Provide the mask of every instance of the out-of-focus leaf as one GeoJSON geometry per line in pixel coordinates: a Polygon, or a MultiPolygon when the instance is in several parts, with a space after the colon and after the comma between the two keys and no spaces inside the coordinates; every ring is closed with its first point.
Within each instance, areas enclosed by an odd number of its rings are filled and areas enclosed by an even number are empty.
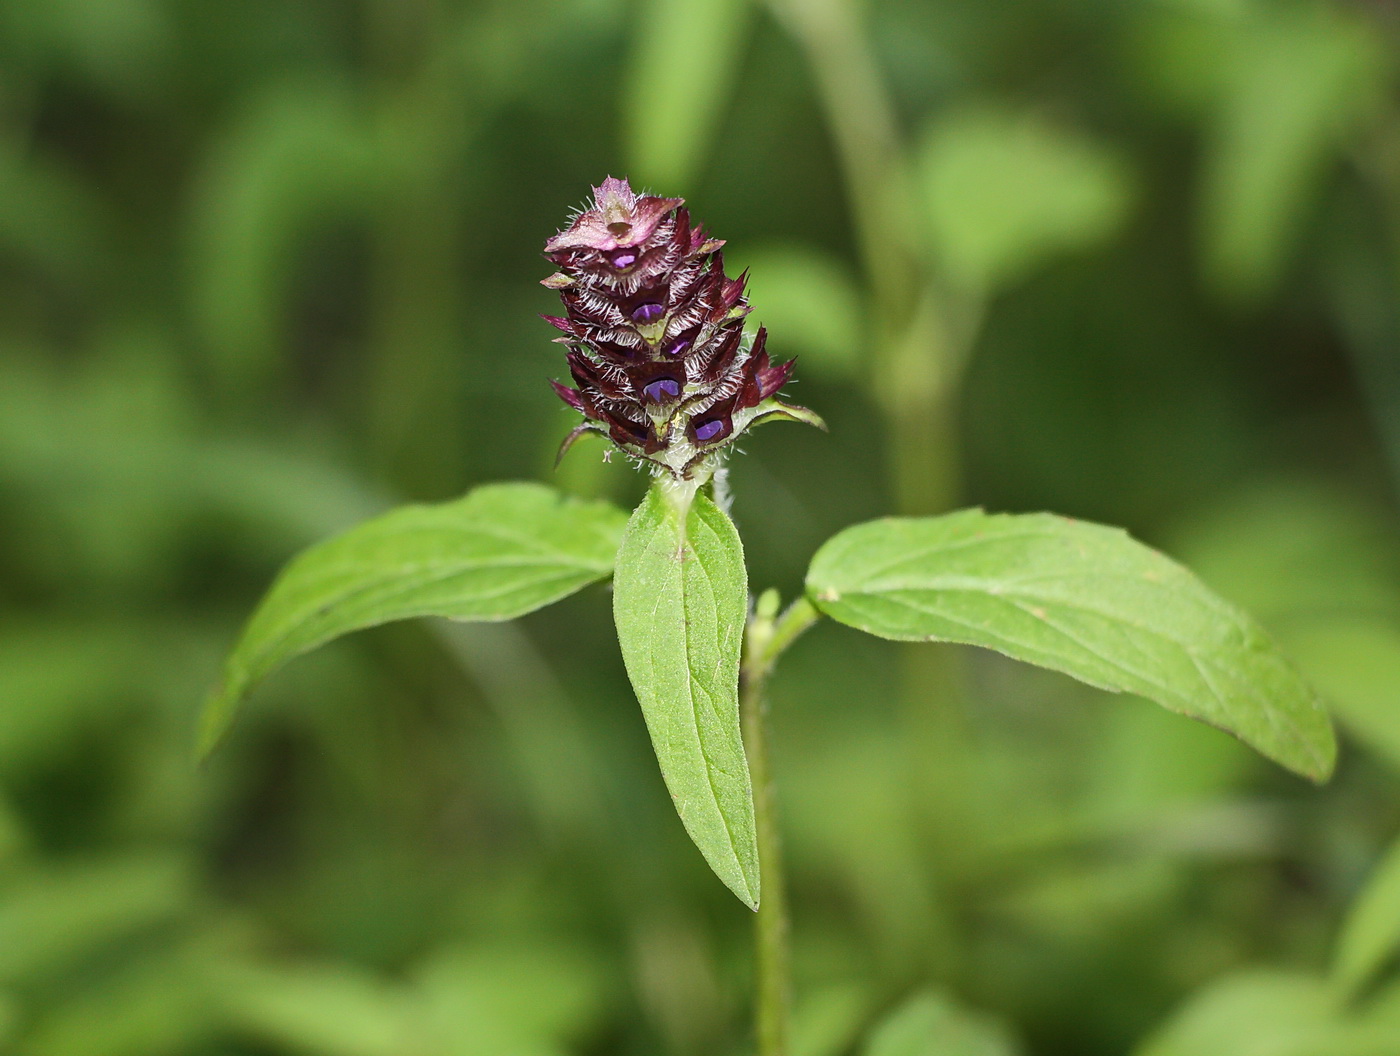
{"type": "Polygon", "coordinates": [[[1197,724],[1181,723],[1158,708],[1134,706],[1113,709],[1095,742],[1096,755],[1090,772],[1089,807],[1099,824],[1150,824],[1184,816],[1183,812],[1211,803],[1238,786],[1253,770],[1253,758],[1238,742],[1219,736],[1197,724]]]}
{"type": "Polygon", "coordinates": [[[813,558],[806,589],[819,608],[838,621],[879,636],[901,640],[943,640],[983,646],[1072,676],[1105,689],[1138,693],[1168,708],[1227,730],[1277,762],[1317,780],[1328,776],[1336,753],[1331,727],[1319,701],[1255,621],[1207,589],[1190,571],[1115,529],[1047,514],[992,515],[973,509],[936,518],[879,520],[847,529],[828,541],[813,558]]]}
{"type": "Polygon", "coordinates": [[[90,269],[106,250],[107,229],[99,203],[73,173],[46,158],[22,155],[15,144],[0,136],[0,248],[24,262],[34,264],[73,283],[90,277],[90,269]]]}
{"type": "Polygon", "coordinates": [[[1269,6],[1239,26],[1230,61],[1227,94],[1217,119],[1206,163],[1201,218],[1202,241],[1208,277],[1227,294],[1248,299],[1263,295],[1278,280],[1328,157],[1337,151],[1382,98],[1389,73],[1383,36],[1360,17],[1336,5],[1269,6]]]}
{"type": "Polygon", "coordinates": [[[570,501],[542,484],[512,483],[481,486],[455,502],[397,509],[306,550],[285,568],[248,623],[226,666],[222,685],[209,701],[202,720],[201,751],[209,751],[228,727],[238,704],[256,683],[287,660],[346,633],[396,620],[425,616],[482,621],[508,620],[551,603],[610,573],[625,515],[607,504],[570,501]]]}
{"type": "Polygon", "coordinates": [[[217,988],[224,1015],[231,1025],[250,1035],[294,1051],[323,1056],[398,1056],[411,1049],[415,1032],[415,1011],[408,993],[348,967],[330,964],[267,968],[241,968],[221,974],[217,988]]]}
{"type": "Polygon", "coordinates": [[[383,509],[384,499],[331,460],[300,448],[288,437],[208,436],[192,419],[192,394],[176,378],[172,355],[139,334],[119,335],[82,369],[45,369],[21,355],[0,358],[0,390],[8,396],[0,424],[0,486],[10,489],[22,514],[16,527],[32,535],[30,571],[43,570],[47,559],[66,577],[79,564],[89,576],[147,587],[168,569],[176,539],[211,517],[243,528],[232,543],[251,548],[260,558],[274,549],[304,543],[383,509]]]}
{"type": "MultiPolygon", "coordinates": [[[[1400,984],[1391,983],[1383,988],[1354,1013],[1341,1033],[1343,1043],[1336,1046],[1336,1056],[1387,1056],[1400,1049],[1400,984]]],[[[1307,1053],[1306,1056],[1331,1056],[1331,1052],[1307,1053]]]]}
{"type": "Polygon", "coordinates": [[[161,951],[142,963],[127,965],[92,987],[68,996],[25,1032],[24,1041],[14,1050],[15,1056],[180,1056],[196,1050],[221,1026],[211,1014],[205,991],[205,966],[192,961],[181,948],[161,951]]]}
{"type": "Polygon", "coordinates": [[[571,950],[524,946],[451,949],[434,955],[406,984],[392,984],[350,967],[328,963],[296,967],[247,965],[215,973],[216,990],[228,1021],[244,1034],[320,1056],[397,1056],[408,1050],[452,1056],[494,1056],[507,1052],[521,1056],[561,1056],[595,1022],[601,1007],[604,988],[598,963],[571,950]]]}
{"type": "Polygon", "coordinates": [[[1347,992],[1356,993],[1393,957],[1400,944],[1400,843],[1396,843],[1375,868],[1362,892],[1350,908],[1339,937],[1333,963],[1333,975],[1347,992]]]}
{"type": "Polygon", "coordinates": [[[1343,725],[1365,745],[1378,753],[1394,767],[1400,768],[1400,626],[1393,619],[1339,616],[1333,619],[1311,621],[1287,628],[1286,644],[1306,675],[1326,696],[1343,725]]]}
{"type": "Polygon", "coordinates": [[[0,9],[0,38],[36,53],[59,67],[75,70],[110,95],[148,96],[160,82],[159,66],[170,57],[172,41],[166,11],[157,0],[54,0],[50,3],[6,5],[0,9]]]}
{"type": "Polygon", "coordinates": [[[1321,980],[1305,975],[1261,971],[1228,977],[1195,995],[1160,1029],[1134,1050],[1134,1056],[1323,1056],[1328,1052],[1343,1056],[1327,1046],[1336,1025],[1332,996],[1321,980]]]}
{"type": "Polygon", "coordinates": [[[377,149],[364,116],[356,111],[348,91],[334,81],[322,80],[280,85],[255,96],[211,150],[200,179],[190,227],[196,317],[222,383],[246,394],[283,372],[278,357],[287,344],[279,338],[279,314],[300,243],[322,223],[363,219],[382,180],[377,149]]]}
{"type": "Polygon", "coordinates": [[[135,854],[20,875],[0,890],[0,982],[11,982],[53,972],[149,925],[168,919],[188,907],[191,895],[188,863],[183,858],[167,853],[135,854]]]}
{"type": "Polygon", "coordinates": [[[834,1056],[849,1051],[871,1007],[871,996],[868,987],[854,982],[846,982],[811,988],[799,1001],[794,1012],[792,1031],[792,1052],[797,1056],[834,1056]]]}
{"type": "Polygon", "coordinates": [[[0,991],[0,1046],[8,1047],[19,1023],[21,1014],[19,1005],[16,999],[4,991],[0,991]]]}
{"type": "Polygon", "coordinates": [[[27,838],[22,822],[5,796],[0,796],[0,868],[4,867],[10,859],[25,849],[27,838]]]}
{"type": "MultiPolygon", "coordinates": [[[[806,855],[793,862],[794,870],[809,870],[831,878],[830,883],[844,892],[870,941],[890,963],[914,965],[929,954],[930,939],[937,944],[945,933],[944,907],[928,881],[927,846],[923,834],[919,791],[910,781],[911,766],[917,766],[907,734],[883,722],[864,722],[856,717],[837,732],[782,761],[784,818],[794,855],[806,855]]],[[[853,679],[838,700],[863,700],[868,689],[853,679]]]]}
{"type": "Polygon", "coordinates": [[[82,726],[102,719],[101,709],[112,709],[111,698],[149,692],[151,666],[170,651],[151,648],[163,630],[148,626],[125,627],[96,621],[76,621],[49,626],[35,622],[9,632],[0,641],[0,698],[9,702],[0,712],[0,764],[7,773],[71,740],[82,726]]]}
{"type": "Polygon", "coordinates": [[[698,494],[688,501],[656,483],[630,519],[617,556],[614,601],[615,622],[629,677],[638,696],[662,773],[685,828],[718,877],[746,904],[756,909],[759,899],[759,875],[751,785],[740,732],[738,697],[739,665],[748,600],[742,543],[729,517],[706,496],[698,494]]]}
{"type": "Polygon", "coordinates": [[[94,579],[149,585],[167,567],[173,540],[185,525],[188,513],[172,469],[190,448],[192,408],[170,348],[155,333],[136,332],[102,334],[87,360],[47,369],[36,359],[7,358],[0,367],[0,387],[9,397],[0,427],[0,483],[22,489],[21,526],[33,533],[33,568],[43,570],[46,561],[58,565],[55,574],[66,577],[80,563],[94,579]]]}
{"type": "Polygon", "coordinates": [[[950,278],[977,293],[989,293],[1018,279],[1056,253],[1089,247],[1108,238],[1120,225],[1130,200],[1126,166],[1114,152],[1078,133],[1062,129],[1033,114],[1019,114],[986,107],[954,109],[926,130],[918,162],[933,245],[950,278]]]}
{"type": "Polygon", "coordinates": [[[1181,0],[1175,3],[1160,3],[1136,8],[1136,24],[1126,67],[1128,75],[1141,80],[1155,101],[1170,113],[1194,121],[1217,100],[1228,77],[1228,62],[1238,22],[1246,18],[1255,0],[1181,0]]]}
{"type": "Polygon", "coordinates": [[[831,255],[809,246],[762,248],[746,256],[736,257],[736,266],[744,266],[751,274],[749,291],[754,310],[753,318],[770,330],[769,348],[780,356],[790,351],[802,356],[802,371],[813,369],[832,378],[848,377],[862,360],[861,307],[854,280],[845,267],[831,255]]]}
{"type": "Polygon", "coordinates": [[[911,998],[889,1015],[874,1029],[864,1049],[864,1056],[1014,1056],[1019,1050],[1011,1033],[1000,1023],[961,1008],[943,994],[925,993],[911,998]]]}
{"type": "Polygon", "coordinates": [[[743,0],[655,0],[642,8],[640,23],[632,35],[632,50],[623,93],[629,163],[635,176],[658,193],[669,194],[691,186],[714,138],[717,124],[729,100],[745,35],[749,5],[743,0]]]}
{"type": "Polygon", "coordinates": [[[597,1022],[606,989],[603,963],[567,947],[535,947],[520,945],[450,950],[435,956],[419,974],[415,991],[426,1005],[428,1021],[442,1045],[442,1052],[451,1056],[495,1056],[500,1053],[545,1054],[573,1051],[578,1040],[597,1022]]]}
{"type": "Polygon", "coordinates": [[[1288,478],[1236,488],[1224,500],[1190,517],[1173,535],[1173,546],[1200,576],[1268,624],[1287,625],[1305,617],[1310,619],[1349,611],[1400,614],[1400,586],[1392,527],[1355,495],[1328,484],[1302,478],[1288,478]]]}

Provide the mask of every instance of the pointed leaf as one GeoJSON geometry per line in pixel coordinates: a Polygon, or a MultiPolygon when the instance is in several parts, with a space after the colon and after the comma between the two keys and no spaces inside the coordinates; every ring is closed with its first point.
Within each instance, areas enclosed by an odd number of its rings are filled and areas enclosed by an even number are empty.
{"type": "Polygon", "coordinates": [[[564,597],[609,573],[625,515],[609,505],[568,500],[546,486],[524,483],[486,485],[453,502],[399,508],[306,550],[285,568],[250,620],[226,665],[223,684],[208,701],[202,721],[201,752],[208,752],[227,728],[240,701],[261,678],[289,659],[352,631],[411,617],[436,616],[465,621],[498,621],[520,616],[564,597]]]}
{"type": "Polygon", "coordinates": [[[1255,621],[1210,591],[1188,570],[1116,529],[1046,514],[992,515],[973,509],[935,518],[877,520],[840,532],[816,553],[808,578],[808,590],[818,607],[836,620],[888,639],[953,641],[992,648],[1014,658],[1059,671],[1106,690],[1137,693],[1173,710],[1225,729],[1279,763],[1317,780],[1327,777],[1334,762],[1335,742],[1322,705],[1255,621]]]}
{"type": "Polygon", "coordinates": [[[638,696],[664,778],[686,830],[720,879],[745,903],[756,909],[759,898],[758,865],[751,786],[741,738],[738,704],[738,675],[747,604],[746,576],[741,541],[729,517],[703,494],[689,500],[660,483],[654,485],[629,522],[616,560],[614,607],[618,634],[629,677],[638,696]]]}

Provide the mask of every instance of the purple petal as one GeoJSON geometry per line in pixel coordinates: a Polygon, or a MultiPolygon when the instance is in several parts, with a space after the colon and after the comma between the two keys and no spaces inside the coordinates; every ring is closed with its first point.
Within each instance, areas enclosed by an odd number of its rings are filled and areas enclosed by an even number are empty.
{"type": "Polygon", "coordinates": [[[726,422],[717,419],[697,425],[694,429],[694,435],[696,440],[703,443],[714,439],[725,430],[726,422]]]}
{"type": "Polygon", "coordinates": [[[643,396],[648,400],[658,404],[677,398],[680,394],[680,386],[678,382],[670,378],[660,378],[646,385],[643,389],[643,396]]]}

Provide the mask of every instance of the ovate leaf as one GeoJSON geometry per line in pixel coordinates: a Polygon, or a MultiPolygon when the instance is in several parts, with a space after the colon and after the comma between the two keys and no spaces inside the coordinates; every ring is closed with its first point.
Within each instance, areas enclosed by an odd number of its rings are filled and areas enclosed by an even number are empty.
{"type": "Polygon", "coordinates": [[[662,484],[654,485],[627,525],[617,557],[614,603],[617,630],[629,677],[640,701],[663,776],[685,828],[716,874],[746,904],[756,909],[759,899],[759,879],[751,785],[741,737],[738,704],[738,675],[747,604],[747,585],[741,541],[729,517],[703,494],[688,500],[662,484]]]}
{"type": "Polygon", "coordinates": [[[970,509],[939,518],[877,520],[845,530],[826,543],[814,558],[807,587],[817,607],[834,619],[878,636],[901,640],[942,640],[983,646],[1066,674],[1107,690],[1132,692],[1231,732],[1267,756],[1314,779],[1325,779],[1334,764],[1335,746],[1330,724],[1318,700],[1255,621],[1211,591],[1186,569],[1116,529],[1046,514],[996,515],[970,509]]]}
{"type": "Polygon", "coordinates": [[[571,501],[541,484],[512,483],[482,486],[455,502],[399,508],[306,550],[286,567],[251,618],[226,665],[223,684],[208,701],[202,721],[201,751],[208,752],[226,729],[239,702],[256,683],[287,660],[346,633],[396,620],[429,615],[464,621],[497,621],[517,617],[560,599],[609,573],[625,515],[607,504],[571,501]]]}

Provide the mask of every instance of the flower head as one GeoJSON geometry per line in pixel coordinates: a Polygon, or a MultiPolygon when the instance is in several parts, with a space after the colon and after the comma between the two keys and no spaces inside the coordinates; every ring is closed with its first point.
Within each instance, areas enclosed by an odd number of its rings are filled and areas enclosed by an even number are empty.
{"type": "Polygon", "coordinates": [[[682,199],[635,194],[626,179],[608,178],[594,190],[594,202],[545,244],[544,255],[561,269],[542,283],[560,292],[565,315],[544,317],[561,331],[574,388],[555,382],[556,393],[586,419],[565,442],[565,448],[586,431],[602,432],[627,454],[681,480],[707,480],[732,443],[748,426],[776,417],[822,424],[814,413],[775,399],[791,372],[793,361],[773,365],[765,348],[767,331],[761,326],[750,339],[743,328],[750,309],[745,293],[746,274],[732,280],[724,274],[722,243],[692,224],[682,199]]]}

